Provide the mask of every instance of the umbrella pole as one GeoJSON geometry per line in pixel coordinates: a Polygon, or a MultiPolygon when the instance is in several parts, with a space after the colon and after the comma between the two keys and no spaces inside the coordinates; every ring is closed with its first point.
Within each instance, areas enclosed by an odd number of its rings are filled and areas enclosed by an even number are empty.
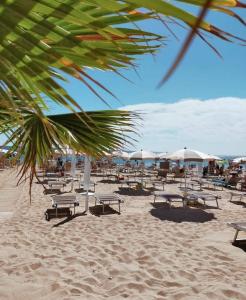
{"type": "Polygon", "coordinates": [[[142,172],[141,177],[141,189],[143,189],[143,172],[144,168],[142,164],[142,168],[141,166],[142,170],[142,171],[141,174],[142,172]]]}
{"type": "Polygon", "coordinates": [[[85,157],[84,168],[84,187],[86,191],[85,206],[85,212],[87,212],[89,207],[89,196],[90,182],[90,178],[91,168],[90,164],[91,164],[89,156],[86,155],[85,157]]]}
{"type": "Polygon", "coordinates": [[[73,150],[72,149],[72,153],[71,166],[71,175],[72,179],[71,186],[71,191],[73,191],[74,187],[74,179],[75,175],[76,163],[75,151],[73,150]]]}
{"type": "Polygon", "coordinates": [[[187,176],[186,165],[184,161],[184,168],[185,182],[185,186],[184,197],[188,196],[187,195],[187,176]]]}

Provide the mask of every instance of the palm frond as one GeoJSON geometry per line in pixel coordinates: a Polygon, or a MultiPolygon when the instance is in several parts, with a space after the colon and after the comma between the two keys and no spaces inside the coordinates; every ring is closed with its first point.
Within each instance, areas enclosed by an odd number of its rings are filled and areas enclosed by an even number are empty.
{"type": "MultiPolygon", "coordinates": [[[[125,0],[121,1],[111,0],[88,0],[84,1],[76,0],[25,0],[25,6],[22,0],[15,0],[9,1],[5,0],[0,3],[0,66],[1,70],[0,81],[4,83],[4,87],[0,84],[0,100],[5,99],[11,107],[11,101],[3,95],[7,89],[32,109],[38,110],[38,104],[32,99],[45,95],[57,103],[72,109],[82,109],[77,102],[57,83],[56,78],[64,78],[55,70],[60,70],[80,80],[93,90],[91,83],[87,82],[85,77],[86,67],[115,71],[119,68],[133,66],[136,56],[155,52],[160,46],[161,36],[152,32],[147,32],[137,28],[132,28],[132,24],[145,20],[155,19],[157,14],[166,17],[171,17],[183,22],[191,27],[197,24],[197,17],[188,12],[188,10],[179,8],[175,3],[165,0],[125,0]]],[[[230,7],[245,8],[244,4],[235,0],[214,0],[209,8],[236,18],[245,24],[243,19],[230,10],[230,7]]],[[[226,40],[230,40],[237,37],[212,25],[204,20],[200,20],[198,28],[226,40]]],[[[187,5],[204,6],[206,0],[179,0],[187,5]]]]}
{"type": "Polygon", "coordinates": [[[35,174],[36,166],[41,165],[54,153],[54,149],[60,150],[68,145],[77,151],[87,153],[94,157],[101,156],[105,153],[129,143],[133,137],[131,136],[134,132],[134,124],[139,115],[133,112],[114,110],[107,110],[105,111],[100,111],[72,114],[53,115],[40,117],[40,115],[29,111],[22,111],[23,121],[21,125],[16,121],[13,133],[8,126],[9,120],[4,119],[0,120],[0,129],[9,134],[9,138],[6,144],[11,144],[11,152],[17,152],[17,158],[23,157],[23,163],[20,172],[22,178],[30,168],[31,172],[31,177],[35,174]]]}

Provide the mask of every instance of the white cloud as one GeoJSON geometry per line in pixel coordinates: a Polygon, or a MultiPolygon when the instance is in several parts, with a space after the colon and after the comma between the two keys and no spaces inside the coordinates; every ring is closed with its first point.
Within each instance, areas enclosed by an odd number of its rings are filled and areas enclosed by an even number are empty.
{"type": "Polygon", "coordinates": [[[193,99],[184,99],[174,103],[146,103],[126,106],[122,109],[137,111],[143,113],[143,118],[142,127],[138,128],[141,135],[135,147],[158,151],[174,151],[186,146],[190,148],[213,154],[246,154],[246,98],[244,99],[229,97],[221,98],[205,100],[193,99]]]}

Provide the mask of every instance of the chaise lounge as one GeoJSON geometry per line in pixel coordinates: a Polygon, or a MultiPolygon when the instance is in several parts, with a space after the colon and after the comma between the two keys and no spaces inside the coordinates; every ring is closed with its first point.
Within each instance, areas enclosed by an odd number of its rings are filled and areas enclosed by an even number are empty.
{"type": "Polygon", "coordinates": [[[102,204],[102,212],[104,215],[105,209],[105,205],[112,205],[117,204],[119,209],[118,211],[120,215],[121,211],[120,205],[124,202],[118,195],[114,194],[96,194],[95,197],[95,207],[97,203],[102,204]]]}
{"type": "Polygon", "coordinates": [[[236,231],[235,235],[234,236],[233,241],[232,243],[234,244],[241,241],[246,241],[244,240],[238,240],[237,238],[240,231],[242,231],[246,232],[246,222],[239,222],[237,223],[228,223],[229,226],[233,227],[236,231]]]}
{"type": "Polygon", "coordinates": [[[161,192],[158,191],[154,192],[154,203],[156,202],[156,198],[158,198],[158,197],[163,199],[167,202],[168,202],[170,209],[171,207],[172,202],[176,202],[181,203],[183,204],[183,208],[186,204],[186,201],[184,197],[178,194],[171,193],[167,192],[161,192]]]}
{"type": "Polygon", "coordinates": [[[210,193],[202,192],[197,192],[193,191],[195,192],[188,192],[186,198],[187,202],[192,201],[198,201],[200,198],[203,202],[205,207],[207,201],[215,201],[217,206],[217,208],[219,208],[218,201],[218,199],[221,197],[210,193]]]}

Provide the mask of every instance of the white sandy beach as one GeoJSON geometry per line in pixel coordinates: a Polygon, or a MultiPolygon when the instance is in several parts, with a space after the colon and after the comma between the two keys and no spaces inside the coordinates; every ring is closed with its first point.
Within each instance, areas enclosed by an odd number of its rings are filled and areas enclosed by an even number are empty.
{"type": "MultiPolygon", "coordinates": [[[[13,190],[14,175],[8,170],[0,173],[1,187],[0,203],[1,211],[12,211],[14,215],[0,218],[1,243],[0,252],[0,299],[9,300],[34,300],[107,299],[182,299],[241,299],[246,300],[246,253],[241,249],[230,245],[235,231],[226,224],[229,222],[246,220],[246,207],[228,202],[228,191],[222,192],[223,198],[219,201],[221,209],[197,207],[193,208],[184,208],[180,207],[169,209],[163,201],[153,204],[153,195],[120,195],[126,201],[122,206],[122,214],[108,214],[100,217],[92,214],[83,215],[84,205],[82,201],[75,217],[65,223],[63,219],[53,219],[48,223],[44,217],[45,210],[51,207],[50,197],[43,194],[43,187],[38,184],[33,184],[33,195],[31,207],[29,203],[27,183],[13,190]],[[8,205],[6,199],[3,195],[12,199],[8,205]]],[[[97,192],[117,191],[119,185],[98,183],[97,192]]],[[[167,191],[175,191],[178,185],[170,184],[165,186],[167,191]]],[[[92,198],[90,204],[95,205],[92,198]]],[[[100,177],[94,178],[99,181],[100,177]]]]}

